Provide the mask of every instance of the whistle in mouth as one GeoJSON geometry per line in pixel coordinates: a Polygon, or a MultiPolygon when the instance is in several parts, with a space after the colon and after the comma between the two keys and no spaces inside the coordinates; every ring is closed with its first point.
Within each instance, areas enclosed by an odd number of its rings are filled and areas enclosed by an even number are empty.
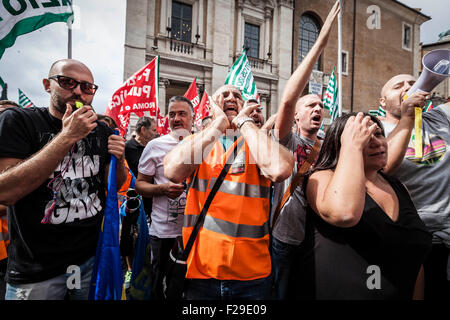
{"type": "Polygon", "coordinates": [[[83,105],[83,103],[79,101],[75,101],[75,107],[78,109],[82,107],[83,105]]]}

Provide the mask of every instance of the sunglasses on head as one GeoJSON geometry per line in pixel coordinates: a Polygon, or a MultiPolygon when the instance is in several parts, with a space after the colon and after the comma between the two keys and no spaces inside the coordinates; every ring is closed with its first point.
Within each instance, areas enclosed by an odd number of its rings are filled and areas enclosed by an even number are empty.
{"type": "Polygon", "coordinates": [[[79,85],[82,92],[89,95],[94,95],[98,87],[97,85],[84,81],[78,81],[70,77],[60,75],[50,76],[49,78],[57,81],[60,87],[64,88],[62,89],[70,90],[74,89],[79,85]]]}

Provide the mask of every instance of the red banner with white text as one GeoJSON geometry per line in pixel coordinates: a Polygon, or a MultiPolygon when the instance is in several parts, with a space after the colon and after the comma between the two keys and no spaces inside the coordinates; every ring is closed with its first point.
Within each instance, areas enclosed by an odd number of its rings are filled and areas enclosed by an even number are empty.
{"type": "Polygon", "coordinates": [[[126,134],[131,111],[140,117],[144,116],[144,111],[149,111],[149,116],[156,120],[157,124],[157,129],[161,134],[165,134],[165,130],[164,126],[165,120],[161,114],[158,105],[158,88],[159,60],[157,55],[153,60],[130,77],[125,82],[113,95],[111,100],[108,105],[105,114],[114,119],[119,127],[121,137],[126,134]]]}

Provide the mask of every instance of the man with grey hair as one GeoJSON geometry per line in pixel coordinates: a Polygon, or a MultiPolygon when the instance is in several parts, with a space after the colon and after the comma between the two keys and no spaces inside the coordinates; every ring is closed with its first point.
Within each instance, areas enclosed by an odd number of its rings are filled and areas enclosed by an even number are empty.
{"type": "Polygon", "coordinates": [[[176,240],[181,234],[186,197],[186,189],[184,183],[174,183],[168,180],[164,174],[163,160],[166,154],[179,144],[185,136],[189,135],[192,129],[194,112],[192,104],[187,98],[180,96],[174,96],[169,101],[169,125],[171,129],[171,133],[152,140],[146,146],[139,161],[138,176],[135,187],[137,192],[145,197],[153,197],[153,202],[151,214],[150,237],[150,242],[152,273],[152,282],[151,299],[161,300],[165,298],[163,291],[163,280],[166,276],[169,253],[176,240]]]}

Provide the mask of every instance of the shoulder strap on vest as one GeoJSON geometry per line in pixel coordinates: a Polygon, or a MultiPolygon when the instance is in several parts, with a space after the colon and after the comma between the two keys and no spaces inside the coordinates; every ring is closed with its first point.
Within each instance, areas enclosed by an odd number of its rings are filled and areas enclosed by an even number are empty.
{"type": "Polygon", "coordinates": [[[181,260],[186,261],[188,257],[200,228],[203,224],[204,219],[214,197],[228,172],[231,165],[238,152],[242,146],[245,140],[241,139],[231,153],[215,183],[206,200],[204,205],[194,226],[193,230],[191,234],[181,257],[181,260]]]}
{"type": "Polygon", "coordinates": [[[303,163],[297,173],[292,180],[289,186],[284,193],[273,215],[272,230],[274,229],[279,215],[282,209],[287,201],[291,196],[298,185],[303,181],[305,173],[309,170],[313,163],[320,149],[320,143],[318,139],[316,139],[315,143],[312,149],[307,158],[303,163]]]}

